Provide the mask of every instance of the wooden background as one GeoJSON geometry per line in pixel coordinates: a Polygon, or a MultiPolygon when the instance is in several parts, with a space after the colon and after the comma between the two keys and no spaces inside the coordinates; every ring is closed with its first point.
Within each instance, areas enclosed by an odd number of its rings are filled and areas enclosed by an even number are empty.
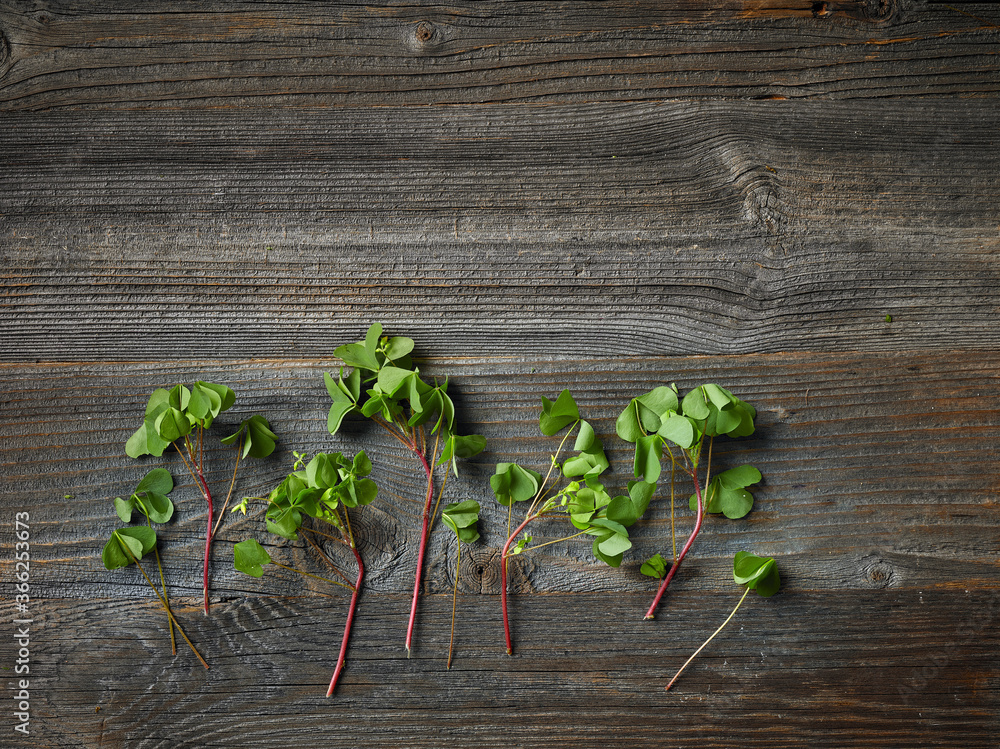
{"type": "MultiPolygon", "coordinates": [[[[0,405],[2,661],[7,698],[14,696],[13,514],[31,513],[31,736],[14,733],[11,698],[0,711],[0,745],[39,747],[799,747],[997,747],[1000,704],[1000,598],[997,446],[1000,442],[1000,106],[1000,9],[988,3],[905,0],[724,0],[339,4],[275,2],[0,2],[0,405]],[[370,450],[384,496],[359,516],[369,573],[343,679],[333,699],[322,697],[335,660],[348,597],[277,575],[254,581],[231,570],[230,543],[261,530],[254,520],[227,521],[216,543],[211,617],[197,608],[204,504],[190,484],[174,490],[179,512],[160,539],[180,618],[213,666],[207,673],[184,649],[172,658],[164,619],[135,570],[105,572],[99,550],[117,521],[111,504],[159,460],[129,461],[122,450],[153,388],[200,378],[227,382],[239,396],[225,423],[261,410],[282,438],[275,457],[249,466],[236,492],[264,492],[288,470],[292,450],[370,450]],[[594,563],[586,543],[563,542],[515,564],[512,578],[515,657],[503,654],[497,564],[505,520],[487,485],[495,461],[544,465],[554,444],[537,433],[538,400],[568,387],[606,440],[617,484],[629,478],[628,450],[613,434],[614,418],[630,397],[662,383],[688,388],[708,380],[725,385],[760,410],[754,438],[718,444],[719,464],[756,463],[764,474],[753,513],[740,522],[712,516],[653,622],[641,619],[655,586],[637,571],[642,558],[669,548],[669,520],[662,500],[633,531],[635,548],[619,571],[594,563]],[[326,432],[322,373],[339,366],[332,352],[379,320],[389,333],[414,337],[425,372],[450,376],[464,428],[487,436],[489,446],[449,487],[449,497],[482,502],[484,539],[463,556],[455,667],[445,670],[455,545],[434,534],[412,660],[402,650],[419,522],[410,498],[423,492],[417,464],[359,421],[334,440],[326,432]],[[752,598],[669,694],[663,684],[737,601],[729,559],[740,548],[778,557],[784,590],[772,599],[752,598]]],[[[231,462],[222,452],[210,479],[224,485],[231,462]]],[[[306,564],[302,550],[290,545],[274,553],[306,564]]]]}

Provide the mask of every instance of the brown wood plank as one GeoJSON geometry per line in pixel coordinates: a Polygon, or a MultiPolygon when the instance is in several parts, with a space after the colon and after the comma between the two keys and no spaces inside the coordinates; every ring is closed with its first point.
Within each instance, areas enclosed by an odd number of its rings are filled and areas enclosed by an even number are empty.
{"type": "Polygon", "coordinates": [[[10,149],[0,180],[3,335],[5,360],[218,357],[321,357],[360,331],[356,313],[402,323],[440,354],[574,355],[584,326],[592,352],[605,355],[775,352],[818,348],[883,350],[996,346],[998,220],[996,130],[978,101],[945,103],[729,102],[447,109],[325,110],[187,114],[101,113],[81,123],[67,113],[7,116],[10,149]]]}
{"type": "Polygon", "coordinates": [[[700,1],[670,2],[479,3],[350,5],[164,2],[151,8],[141,3],[85,6],[63,2],[7,4],[0,13],[0,109],[35,109],[75,106],[164,108],[243,105],[270,106],[317,102],[327,105],[414,105],[525,101],[564,102],[686,98],[874,98],[963,94],[994,98],[1000,87],[995,65],[999,19],[991,3],[953,5],[912,0],[842,0],[837,2],[736,0],[714,3],[700,1]]]}
{"type": "Polygon", "coordinates": [[[405,595],[371,594],[361,604],[346,672],[332,699],[322,697],[334,659],[344,612],[320,600],[250,597],[218,607],[210,619],[191,609],[179,614],[213,664],[207,672],[185,652],[172,658],[162,614],[147,604],[109,600],[51,600],[39,605],[33,630],[32,686],[35,736],[18,746],[60,747],[283,746],[320,740],[329,747],[438,747],[445,741],[464,745],[536,747],[858,747],[992,747],[997,727],[998,618],[1000,605],[996,592],[873,590],[834,595],[790,589],[770,599],[751,598],[668,694],[662,686],[699,643],[727,617],[738,592],[677,591],[670,599],[670,617],[644,622],[640,613],[646,598],[634,595],[539,595],[516,599],[517,653],[504,655],[494,597],[462,596],[455,666],[445,670],[450,595],[426,597],[427,628],[411,660],[404,656],[400,641],[408,604],[405,595]]]}

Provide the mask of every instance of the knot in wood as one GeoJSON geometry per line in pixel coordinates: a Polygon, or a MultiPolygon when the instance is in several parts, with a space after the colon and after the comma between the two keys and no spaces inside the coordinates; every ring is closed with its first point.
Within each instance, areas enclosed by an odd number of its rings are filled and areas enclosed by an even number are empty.
{"type": "Polygon", "coordinates": [[[415,31],[415,38],[419,43],[424,44],[431,42],[435,34],[435,28],[433,24],[427,21],[420,21],[417,25],[415,31]]]}
{"type": "Polygon", "coordinates": [[[815,2],[812,7],[812,13],[815,18],[827,18],[833,14],[830,3],[826,2],[815,2]]]}
{"type": "Polygon", "coordinates": [[[499,565],[499,552],[495,549],[469,548],[468,553],[463,553],[460,575],[461,589],[490,594],[499,593],[500,570],[499,565]]]}
{"type": "Polygon", "coordinates": [[[862,570],[865,582],[870,589],[884,589],[893,585],[896,580],[896,573],[894,568],[890,563],[879,557],[870,557],[862,561],[862,570]]]}

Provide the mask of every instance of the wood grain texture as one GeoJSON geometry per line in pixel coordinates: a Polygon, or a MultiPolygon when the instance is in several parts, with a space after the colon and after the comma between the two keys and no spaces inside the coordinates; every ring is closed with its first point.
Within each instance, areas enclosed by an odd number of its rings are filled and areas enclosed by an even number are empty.
{"type": "Polygon", "coordinates": [[[670,599],[670,618],[642,621],[645,598],[632,595],[541,595],[516,603],[517,651],[512,658],[504,654],[494,597],[463,596],[455,666],[445,670],[449,595],[425,597],[426,617],[440,626],[424,633],[412,659],[403,657],[400,636],[408,605],[405,595],[367,595],[360,609],[348,665],[336,696],[323,698],[343,612],[315,599],[249,598],[219,606],[210,620],[193,609],[179,613],[213,664],[207,672],[186,653],[172,658],[160,611],[113,600],[47,600],[36,621],[36,738],[18,745],[46,747],[274,747],[320,740],[329,747],[438,747],[447,742],[464,746],[569,747],[867,747],[958,746],[985,749],[995,745],[1000,598],[971,591],[859,591],[832,607],[829,595],[792,590],[771,599],[748,599],[734,620],[668,694],[662,686],[702,639],[724,620],[738,595],[678,590],[670,599]],[[960,621],[953,616],[959,609],[970,612],[960,621]]]}
{"type": "MultiPolygon", "coordinates": [[[[474,499],[484,505],[484,542],[466,557],[464,590],[498,593],[497,554],[507,513],[494,502],[488,482],[494,463],[512,461],[543,468],[557,445],[536,430],[540,398],[569,387],[604,440],[614,468],[612,485],[622,491],[631,474],[631,452],[614,434],[614,421],[629,399],[659,384],[676,382],[683,390],[704,381],[721,381],[760,410],[754,438],[717,444],[716,468],[753,462],[765,475],[753,514],[740,523],[713,516],[679,587],[728,589],[727,560],[741,547],[780,557],[791,585],[811,590],[842,590],[999,587],[995,469],[982,449],[1000,438],[1000,360],[995,352],[963,361],[954,355],[796,355],[607,361],[432,361],[424,364],[427,375],[448,376],[459,407],[459,422],[487,437],[489,449],[447,484],[451,500],[474,499]]],[[[177,478],[177,520],[164,530],[164,557],[177,595],[197,595],[205,506],[175,456],[134,461],[123,456],[123,444],[140,420],[148,391],[199,378],[228,383],[239,395],[238,406],[218,421],[219,435],[254,411],[266,414],[283,441],[274,458],[246,466],[236,496],[264,495],[287,473],[292,450],[366,450],[373,459],[384,496],[358,515],[370,590],[398,594],[410,589],[419,527],[416,499],[423,496],[419,466],[389,439],[360,421],[350,421],[343,436],[333,440],[325,431],[329,401],[321,377],[333,364],[237,362],[209,367],[205,364],[16,366],[3,368],[7,386],[0,402],[0,454],[8,491],[33,513],[35,564],[46,571],[34,583],[45,597],[147,596],[139,575],[102,570],[99,548],[118,522],[110,499],[127,494],[149,468],[166,464],[177,478]]],[[[513,566],[515,589],[554,592],[648,589],[637,569],[642,559],[669,548],[668,500],[661,493],[655,511],[632,535],[636,548],[620,571],[594,563],[587,543],[561,543],[513,566]]],[[[231,543],[251,535],[266,541],[259,517],[224,524],[218,545],[212,586],[222,600],[260,592],[298,594],[324,587],[279,576],[257,583],[231,569],[231,543]]],[[[434,593],[451,588],[455,548],[443,535],[435,536],[425,586],[434,593]]],[[[209,480],[224,492],[232,467],[232,457],[217,449],[209,480]]],[[[302,544],[279,544],[281,557],[301,565],[311,553],[302,544]]],[[[0,528],[0,542],[11,545],[13,527],[0,528]]],[[[690,512],[678,509],[684,535],[690,526],[690,512]]],[[[536,534],[539,538],[563,535],[552,525],[536,534]]]]}
{"type": "Polygon", "coordinates": [[[687,98],[869,98],[967,95],[994,98],[1000,88],[996,65],[999,18],[990,3],[956,6],[912,0],[844,0],[839,2],[732,0],[725,2],[469,2],[432,5],[397,3],[374,5],[165,2],[151,8],[140,3],[117,3],[113,9],[59,2],[6,4],[0,15],[0,32],[5,42],[0,59],[0,109],[44,109],[85,106],[170,109],[237,106],[465,104],[520,101],[564,102],[687,98]]]}
{"type": "Polygon", "coordinates": [[[8,115],[10,152],[0,180],[3,334],[9,343],[0,354],[7,361],[209,357],[323,357],[365,328],[354,313],[402,326],[440,355],[577,354],[583,327],[591,352],[599,355],[753,353],[815,349],[870,350],[996,346],[1000,150],[981,102],[944,103],[767,102],[488,107],[465,109],[324,110],[187,114],[103,113],[78,124],[73,114],[8,115]]]}
{"type": "MultiPolygon", "coordinates": [[[[664,747],[995,748],[1000,727],[1000,528],[995,450],[1000,442],[1000,151],[996,135],[1000,17],[994,4],[900,0],[731,0],[402,3],[191,2],[117,3],[0,0],[0,540],[0,668],[18,656],[13,618],[31,615],[31,736],[14,735],[7,701],[0,746],[70,749],[209,747],[664,747]],[[254,580],[231,569],[232,543],[255,535],[281,560],[320,573],[302,544],[272,542],[255,516],[228,518],[215,547],[212,616],[197,609],[205,504],[184,480],[174,492],[178,517],[161,530],[161,548],[177,615],[213,665],[205,672],[187,651],[171,656],[165,617],[134,570],[104,571],[99,550],[117,521],[111,503],[160,460],[129,461],[122,452],[152,388],[201,378],[228,382],[240,396],[219,429],[260,410],[282,436],[276,456],[245,466],[236,494],[266,493],[288,470],[292,450],[369,450],[383,494],[355,518],[368,573],[341,686],[333,700],[321,697],[334,664],[348,597],[285,573],[254,580]],[[562,542],[517,559],[510,569],[515,657],[502,653],[497,561],[507,519],[487,486],[495,461],[545,465],[555,444],[537,433],[538,400],[569,386],[607,444],[615,489],[630,477],[628,449],[612,435],[615,417],[630,397],[664,382],[721,382],[760,409],[757,435],[717,445],[716,468],[754,462],[764,474],[753,513],[740,522],[711,517],[653,621],[642,621],[654,584],[637,571],[642,558],[670,550],[669,511],[663,498],[630,534],[635,545],[618,571],[593,562],[587,543],[562,542]],[[359,338],[372,320],[415,340],[424,373],[449,376],[462,430],[486,435],[490,447],[448,483],[449,498],[482,502],[484,539],[462,553],[456,667],[444,669],[457,549],[441,532],[432,537],[412,660],[402,654],[417,531],[418,466],[360,421],[329,437],[322,371],[336,369],[335,346],[359,338]],[[778,557],[784,588],[772,599],[751,598],[669,694],[662,685],[736,604],[729,560],[741,548],[778,557]],[[26,613],[12,600],[14,512],[31,514],[31,601],[26,613]]],[[[232,462],[217,451],[208,479],[223,494],[232,462]]]]}

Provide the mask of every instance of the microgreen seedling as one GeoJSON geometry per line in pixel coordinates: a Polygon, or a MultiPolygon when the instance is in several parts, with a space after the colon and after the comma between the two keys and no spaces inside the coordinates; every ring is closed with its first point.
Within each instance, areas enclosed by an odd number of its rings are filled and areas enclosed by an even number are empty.
{"type": "MultiPolygon", "coordinates": [[[[159,524],[168,522],[172,517],[174,510],[173,502],[166,495],[172,491],[174,483],[168,470],[161,468],[154,468],[141,480],[127,501],[118,496],[114,501],[116,513],[123,522],[131,522],[133,512],[137,509],[147,520],[147,525],[151,530],[153,521],[159,524]]],[[[153,549],[159,574],[165,604],[169,609],[169,599],[163,570],[158,551],[154,545],[153,549]]],[[[172,653],[176,655],[176,642],[172,623],[168,610],[168,623],[170,631],[172,653]]]]}
{"type": "Polygon", "coordinates": [[[743,602],[750,590],[755,590],[762,597],[769,597],[775,594],[780,586],[780,578],[775,560],[769,557],[765,558],[756,556],[748,552],[742,551],[736,553],[733,563],[733,572],[735,583],[747,586],[743,595],[723,624],[696,650],[677,672],[667,685],[665,690],[670,690],[681,674],[694,659],[730,621],[743,602]]]}
{"type": "Polygon", "coordinates": [[[167,615],[172,635],[174,626],[205,668],[209,668],[207,663],[190,640],[177,621],[166,598],[165,583],[163,596],[141,565],[140,560],[151,551],[155,550],[157,542],[156,532],[148,525],[123,528],[113,531],[102,551],[102,561],[106,569],[113,570],[126,567],[134,563],[153,591],[167,615]]]}
{"type": "Polygon", "coordinates": [[[339,453],[318,453],[307,464],[304,455],[297,453],[293,471],[266,497],[247,497],[231,511],[246,513],[249,502],[255,500],[266,503],[266,527],[269,532],[289,540],[297,540],[301,531],[303,538],[341,580],[336,580],[322,577],[279,563],[254,538],[247,539],[234,546],[234,564],[236,569],[254,577],[261,577],[266,564],[349,589],[352,595],[337,663],[326,696],[333,694],[344,666],[351,629],[364,576],[364,565],[358,549],[348,510],[369,504],[377,497],[378,489],[374,481],[368,477],[373,465],[362,450],[352,460],[339,453]],[[325,539],[349,548],[357,564],[357,575],[353,585],[321,546],[325,539]],[[332,526],[333,532],[321,531],[304,523],[307,516],[332,526]]]}
{"type": "Polygon", "coordinates": [[[563,390],[554,402],[543,397],[539,426],[544,435],[553,436],[564,430],[565,434],[550,462],[546,475],[513,463],[498,463],[490,482],[498,502],[508,508],[508,537],[501,551],[501,604],[507,653],[512,654],[512,647],[507,600],[507,566],[509,557],[584,535],[593,537],[592,550],[597,559],[613,567],[620,566],[624,552],[632,546],[627,529],[644,513],[655,489],[653,484],[642,481],[629,481],[627,495],[610,496],[599,477],[609,466],[602,444],[591,425],[580,417],[578,407],[569,390],[563,390]],[[524,531],[534,521],[548,518],[561,518],[569,522],[577,532],[530,547],[533,537],[524,531]],[[522,522],[511,532],[513,504],[530,502],[522,522]],[[577,435],[573,447],[575,453],[560,463],[559,456],[574,431],[577,435]]]}
{"type": "Polygon", "coordinates": [[[480,507],[479,502],[467,500],[462,502],[449,504],[442,510],[442,520],[455,534],[458,546],[454,584],[450,639],[447,663],[447,669],[451,668],[454,638],[458,582],[461,560],[461,543],[475,543],[480,537],[477,526],[480,507]]]}
{"type": "Polygon", "coordinates": [[[616,431],[622,439],[635,444],[634,475],[651,484],[660,480],[664,451],[670,461],[671,511],[671,533],[673,541],[673,560],[668,570],[666,560],[658,553],[641,567],[642,574],[663,579],[645,618],[652,619],[662,597],[701,529],[705,513],[720,513],[731,519],[742,518],[752,509],[753,495],[746,488],[761,481],[761,473],[751,466],[743,465],[723,472],[712,478],[712,450],[716,436],[744,437],[753,434],[756,411],[727,390],[713,384],[706,384],[693,389],[680,401],[675,387],[660,386],[632,400],[616,421],[616,431]],[[676,552],[675,517],[675,480],[678,472],[688,474],[695,488],[688,505],[696,514],[694,527],[680,553],[676,552]],[[705,464],[704,489],[699,475],[701,464],[705,464]]]}
{"type": "Polygon", "coordinates": [[[174,446],[207,503],[207,524],[203,571],[204,610],[209,613],[209,570],[212,541],[230,499],[241,458],[267,456],[274,450],[276,437],[264,416],[255,415],[242,422],[235,433],[222,439],[223,445],[237,444],[237,455],[226,501],[217,523],[213,528],[214,511],[212,494],[205,478],[205,457],[204,434],[221,412],[228,410],[235,403],[235,394],[228,386],[199,381],[190,388],[178,384],[170,390],[158,389],[150,395],[142,425],[127,441],[125,453],[134,458],[146,455],[161,456],[170,445],[174,446]]]}
{"type": "MultiPolygon", "coordinates": [[[[432,508],[434,489],[434,471],[437,466],[450,464],[457,475],[457,458],[469,458],[482,451],[487,443],[480,435],[461,436],[454,432],[455,411],[453,401],[447,393],[448,383],[431,385],[423,380],[412,361],[413,340],[405,337],[384,337],[380,323],[374,323],[368,330],[364,341],[338,347],[334,353],[352,370],[347,375],[342,367],[337,379],[325,373],[325,384],[333,402],[328,415],[328,430],[335,436],[346,415],[353,412],[371,419],[415,456],[420,462],[426,478],[426,491],[423,503],[422,526],[417,558],[414,587],[405,643],[406,652],[410,654],[425,555],[429,536],[436,514],[436,507],[432,508]],[[431,425],[430,434],[436,436],[432,446],[429,442],[425,425],[431,425]],[[362,396],[362,384],[369,385],[362,396]]],[[[446,468],[438,499],[440,503],[448,473],[446,468]]]]}

